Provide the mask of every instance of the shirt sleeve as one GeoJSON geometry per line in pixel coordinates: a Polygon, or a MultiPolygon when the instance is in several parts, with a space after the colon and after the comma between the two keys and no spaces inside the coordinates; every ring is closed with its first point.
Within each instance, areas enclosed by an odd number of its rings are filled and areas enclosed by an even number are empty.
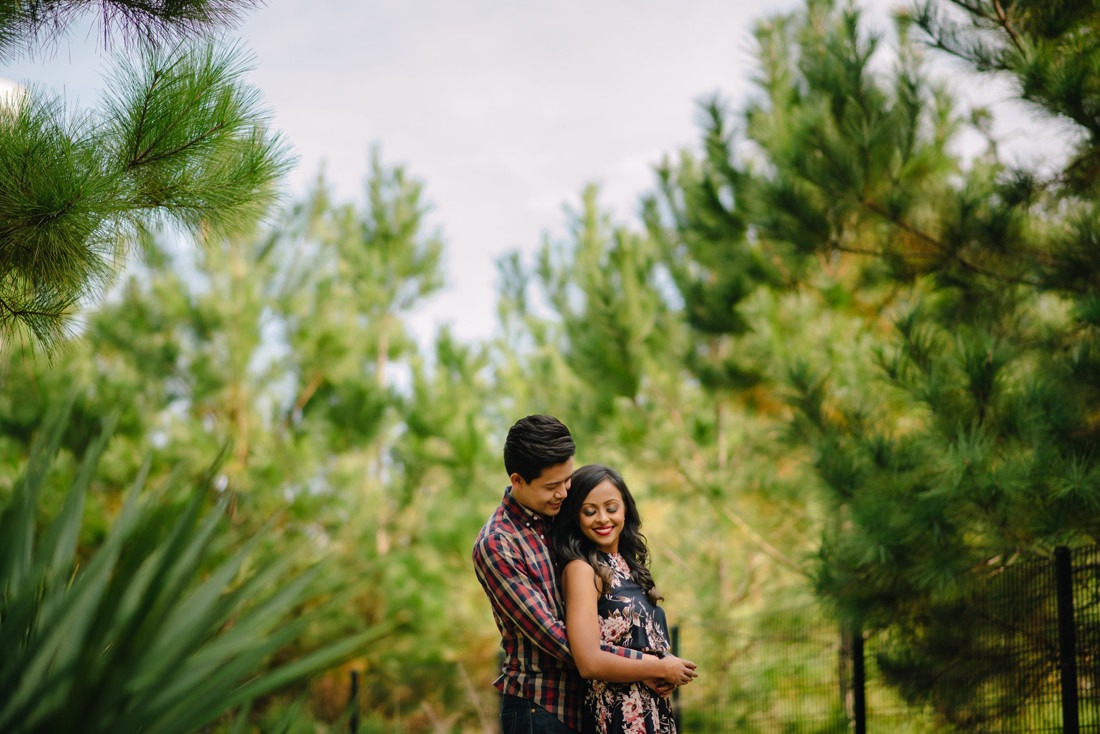
{"type": "MultiPolygon", "coordinates": [[[[530,573],[522,554],[507,536],[487,535],[474,546],[473,559],[477,575],[486,591],[494,601],[497,611],[515,625],[522,634],[543,651],[559,659],[573,664],[564,623],[558,619],[530,573]]],[[[602,649],[627,658],[642,659],[642,652],[631,649],[602,644],[602,649]]]]}

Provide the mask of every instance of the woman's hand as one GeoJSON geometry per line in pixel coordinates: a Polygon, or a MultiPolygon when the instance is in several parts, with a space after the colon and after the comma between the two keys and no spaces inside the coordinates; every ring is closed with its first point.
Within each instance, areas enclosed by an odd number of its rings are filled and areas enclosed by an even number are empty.
{"type": "Polygon", "coordinates": [[[663,670],[662,678],[672,684],[678,686],[688,684],[697,677],[697,667],[695,663],[691,661],[683,659],[673,655],[667,655],[661,659],[663,670]]]}
{"type": "Polygon", "coordinates": [[[660,697],[666,698],[672,694],[677,686],[661,678],[645,679],[642,683],[660,697]]]}

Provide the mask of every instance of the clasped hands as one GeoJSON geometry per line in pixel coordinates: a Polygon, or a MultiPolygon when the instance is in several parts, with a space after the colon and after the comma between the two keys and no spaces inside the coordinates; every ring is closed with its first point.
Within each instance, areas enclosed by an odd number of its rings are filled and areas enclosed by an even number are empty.
{"type": "Polygon", "coordinates": [[[691,682],[698,676],[697,667],[694,662],[671,655],[667,655],[661,659],[666,670],[662,677],[649,679],[642,682],[661,697],[667,697],[678,687],[691,682]]]}

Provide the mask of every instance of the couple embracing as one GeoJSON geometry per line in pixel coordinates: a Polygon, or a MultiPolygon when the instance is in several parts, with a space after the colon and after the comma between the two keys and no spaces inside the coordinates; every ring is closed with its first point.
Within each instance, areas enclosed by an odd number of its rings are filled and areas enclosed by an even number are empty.
{"type": "Polygon", "coordinates": [[[476,574],[491,603],[504,654],[503,672],[494,684],[503,694],[500,714],[503,734],[594,732],[601,734],[675,734],[669,693],[696,678],[696,664],[671,655],[667,623],[648,566],[648,551],[635,502],[622,477],[611,467],[590,464],[574,471],[575,446],[568,428],[553,416],[533,415],[520,420],[509,430],[504,449],[504,463],[511,482],[500,504],[479,533],[472,552],[476,574]]]}

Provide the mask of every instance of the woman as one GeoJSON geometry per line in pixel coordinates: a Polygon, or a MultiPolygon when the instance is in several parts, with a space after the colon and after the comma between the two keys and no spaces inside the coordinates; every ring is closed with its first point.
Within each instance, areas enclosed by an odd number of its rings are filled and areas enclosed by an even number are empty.
{"type": "Polygon", "coordinates": [[[668,695],[658,695],[644,682],[616,683],[600,680],[601,643],[628,647],[660,657],[663,663],[680,663],[687,672],[679,672],[662,686],[665,692],[696,677],[695,664],[672,657],[664,611],[656,604],[660,599],[648,567],[648,550],[635,501],[621,476],[607,465],[588,465],[573,472],[569,491],[556,520],[553,538],[566,606],[566,630],[572,654],[582,676],[589,680],[584,702],[599,734],[673,734],[676,730],[668,695]]]}

